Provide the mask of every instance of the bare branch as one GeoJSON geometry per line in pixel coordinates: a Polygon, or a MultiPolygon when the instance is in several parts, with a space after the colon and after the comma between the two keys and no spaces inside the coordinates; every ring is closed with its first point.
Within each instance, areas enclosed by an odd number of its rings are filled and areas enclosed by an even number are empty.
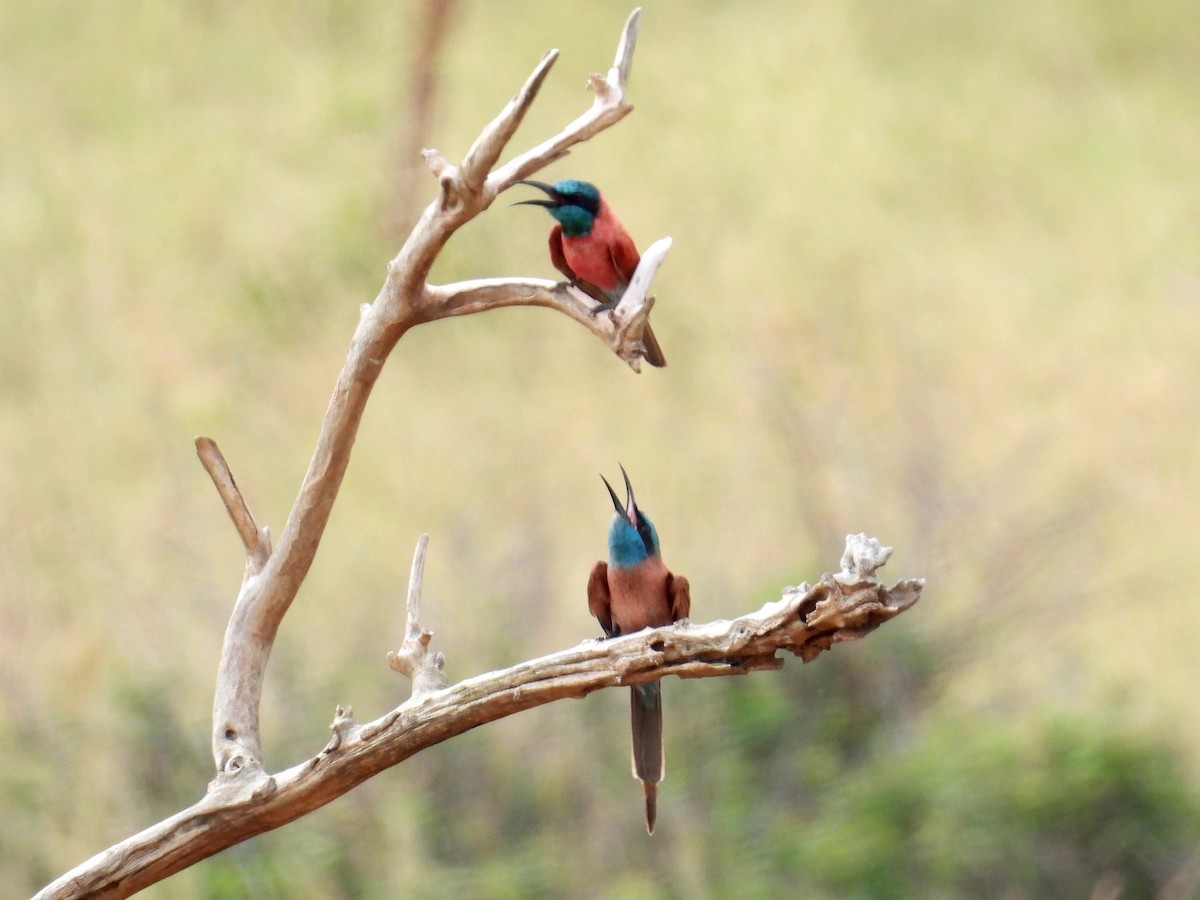
{"type": "Polygon", "coordinates": [[[642,337],[654,300],[645,294],[672,243],[670,238],[662,238],[648,248],[618,306],[607,314],[593,315],[595,301],[569,285],[540,279],[481,279],[428,288],[429,299],[440,308],[443,316],[467,315],[508,306],[543,306],[555,309],[581,323],[605,343],[635,371],[639,371],[644,348],[642,337]]]}
{"type": "Polygon", "coordinates": [[[388,664],[394,670],[409,677],[412,683],[411,697],[415,698],[420,694],[446,687],[449,682],[444,672],[445,657],[441,652],[430,653],[428,648],[434,633],[422,629],[419,623],[419,607],[423,580],[424,564],[429,535],[423,533],[418,541],[413,560],[406,606],[406,635],[399,651],[390,651],[387,655],[388,664]]]}
{"type": "Polygon", "coordinates": [[[271,553],[269,531],[265,528],[259,529],[223,455],[215,442],[210,438],[198,436],[194,440],[198,456],[213,482],[242,541],[247,554],[247,577],[256,574],[265,564],[271,553]]]}
{"type": "Polygon", "coordinates": [[[737,675],[784,665],[777,652],[784,650],[808,662],[838,642],[859,639],[919,601],[923,580],[902,581],[888,589],[873,579],[847,585],[833,575],[824,575],[816,585],[785,588],[781,598],[742,618],[699,625],[686,622],[608,640],[586,640],[578,646],[417,695],[376,721],[358,725],[348,708],[339,707],[331,728],[334,737],[314,758],[265,780],[251,796],[213,790],[196,805],[94,857],[43,890],[34,900],[81,896],[122,897],[250,837],[290,822],[346,793],[356,785],[428,747],[480,725],[563,698],[578,698],[606,687],[628,685],[673,674],[685,678],[737,675]]]}
{"type": "Polygon", "coordinates": [[[639,6],[633,10],[628,18],[618,45],[613,66],[608,75],[609,82],[617,84],[622,92],[626,91],[632,64],[632,59],[637,40],[641,9],[639,6]]]}
{"type": "Polygon", "coordinates": [[[544,57],[518,93],[509,103],[496,119],[483,130],[465,156],[462,168],[466,180],[473,190],[479,189],[497,161],[501,152],[515,133],[533,102],[551,68],[559,56],[558,50],[550,50],[544,57]]]}
{"type": "Polygon", "coordinates": [[[629,16],[623,30],[613,65],[607,78],[594,74],[589,77],[588,86],[595,96],[591,109],[564,128],[562,132],[514,159],[491,174],[487,180],[487,192],[493,198],[518,180],[523,179],[566,154],[573,145],[584,141],[614,124],[634,109],[625,97],[640,20],[641,9],[637,8],[629,16]]]}
{"type": "MultiPolygon", "coordinates": [[[[615,123],[631,109],[623,97],[639,18],[635,11],[626,24],[614,69],[591,109],[554,138],[518,157],[500,172],[487,175],[537,93],[558,53],[552,51],[543,58],[516,96],[474,142],[461,166],[454,166],[434,150],[424,155],[441,186],[439,198],[428,206],[396,257],[389,263],[387,279],[375,301],[363,311],[327,411],[312,461],[276,548],[255,576],[245,579],[227,627],[215,690],[212,741],[214,759],[220,778],[237,780],[247,792],[260,789],[262,752],[259,730],[259,705],[266,666],[278,627],[312,564],[348,463],[366,402],[384,364],[399,338],[414,324],[491,307],[477,302],[470,311],[450,291],[425,285],[432,262],[456,230],[488,207],[500,190],[562,155],[569,147],[615,123]]],[[[624,331],[609,343],[635,366],[640,333],[635,313],[624,331]]],[[[537,292],[526,303],[564,308],[537,292]]],[[[510,288],[504,305],[519,302],[510,288]]]]}
{"type": "Polygon", "coordinates": [[[258,529],[215,443],[201,437],[196,447],[247,549],[248,567],[226,629],[213,700],[212,749],[217,772],[201,802],[91,858],[40,892],[37,897],[124,897],[245,839],[299,818],[418,751],[476,726],[543,703],[674,674],[687,678],[739,674],[781,666],[777,651],[784,648],[808,661],[837,641],[858,638],[916,602],[922,583],[907,581],[885,590],[871,575],[885,557],[848,551],[846,573],[824,577],[816,587],[799,586],[754,615],[704,626],[678,625],[579,647],[446,687],[441,655],[427,652],[431,634],[421,630],[418,617],[425,539],[418,544],[410,586],[405,643],[389,662],[414,680],[411,699],[379,719],[360,726],[349,707],[338,707],[327,747],[306,762],[273,776],[264,771],[258,712],[265,671],[278,628],[312,565],[345,473],[367,400],[391,351],[408,329],[423,322],[511,305],[545,306],[559,310],[589,328],[637,371],[647,317],[653,305],[648,285],[671,244],[667,238],[649,248],[620,304],[607,315],[592,316],[592,301],[569,287],[535,279],[480,280],[439,287],[426,284],[431,265],[456,230],[489,207],[499,193],[621,119],[633,109],[625,97],[641,11],[635,10],[627,21],[608,77],[591,76],[592,106],[558,134],[491,172],[558,55],[547,53],[515,97],[481,133],[457,167],[434,150],[423,154],[441,187],[388,267],[385,281],[374,302],[363,307],[299,493],[273,553],[265,530],[258,529]]]}

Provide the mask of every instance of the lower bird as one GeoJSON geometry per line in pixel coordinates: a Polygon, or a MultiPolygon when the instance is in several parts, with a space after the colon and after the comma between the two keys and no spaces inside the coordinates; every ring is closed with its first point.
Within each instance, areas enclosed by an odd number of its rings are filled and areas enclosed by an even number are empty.
{"type": "MultiPolygon", "coordinates": [[[[547,199],[521,201],[513,205],[536,205],[545,207],[556,220],[549,236],[549,247],[552,263],[571,283],[599,302],[591,314],[614,308],[629,285],[640,261],[640,255],[631,237],[592,183],[575,180],[560,180],[553,185],[528,180],[516,182],[540,189],[547,195],[547,199]]],[[[648,322],[642,336],[646,362],[657,367],[665,367],[666,359],[648,322]]]]}
{"type": "MultiPolygon", "coordinates": [[[[662,560],[657,532],[650,520],[637,506],[628,476],[621,466],[626,488],[626,501],[622,505],[611,485],[601,475],[616,510],[608,534],[609,562],[596,562],[590,574],[587,591],[589,612],[597,618],[607,637],[630,634],[648,627],[664,626],[688,617],[690,612],[690,590],[688,580],[669,571],[662,560]]],[[[665,773],[662,730],[662,698],[660,681],[655,681],[631,686],[632,763],[634,777],[642,781],[645,801],[645,822],[648,833],[653,833],[657,814],[657,788],[665,773]]]]}

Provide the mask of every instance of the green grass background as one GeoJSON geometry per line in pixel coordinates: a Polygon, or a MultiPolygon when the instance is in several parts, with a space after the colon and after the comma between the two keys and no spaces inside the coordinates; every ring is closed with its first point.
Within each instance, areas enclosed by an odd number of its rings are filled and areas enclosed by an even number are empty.
{"type": "MultiPolygon", "coordinates": [[[[338,702],[371,719],[404,700],[408,687],[383,661],[400,639],[408,561],[418,533],[432,532],[423,612],[454,680],[558,649],[598,633],[583,596],[612,509],[597,476],[625,464],[662,537],[667,563],[692,579],[695,619],[736,616],[837,565],[845,533],[865,530],[897,548],[885,575],[929,579],[922,604],[868,640],[742,683],[667,682],[669,778],[661,791],[660,832],[647,842],[627,761],[624,697],[610,692],[533,711],[434,748],[302,822],[229,851],[147,893],[153,897],[268,896],[852,896],[1020,896],[1113,883],[1147,896],[1184,867],[1200,836],[1195,806],[1155,823],[1168,798],[1194,796],[1199,743],[1195,542],[1200,523],[1200,5],[1180,2],[704,2],[648,0],[633,70],[634,115],[542,174],[596,181],[642,246],[668,233],[676,242],[656,282],[655,326],[671,366],[636,377],[580,327],[543,310],[511,310],[419,327],[401,340],[375,391],[321,553],[274,647],[262,709],[268,768],[284,768],[318,751],[338,702]],[[1054,881],[1058,857],[988,842],[1000,827],[975,812],[992,797],[1022,823],[1106,819],[1105,804],[1062,810],[1046,800],[1072,779],[1101,793],[1134,771],[1151,800],[1112,802],[1162,853],[1145,880],[1121,856],[1133,837],[1075,836],[1096,858],[1054,881]],[[911,818],[890,832],[870,810],[911,818]]],[[[201,795],[211,771],[207,742],[213,673],[243,564],[240,546],[190,444],[197,433],[219,441],[259,521],[279,533],[304,470],[361,305],[374,297],[398,241],[390,233],[419,9],[400,3],[44,3],[0,5],[0,743],[0,880],[27,891],[201,795]]],[[[457,159],[550,46],[563,53],[511,152],[556,132],[587,105],[586,73],[609,66],[627,4],[462,3],[441,65],[442,102],[424,142],[457,159]]],[[[506,275],[548,276],[545,214],[500,203],[457,235],[436,264],[436,281],[506,275]]]]}

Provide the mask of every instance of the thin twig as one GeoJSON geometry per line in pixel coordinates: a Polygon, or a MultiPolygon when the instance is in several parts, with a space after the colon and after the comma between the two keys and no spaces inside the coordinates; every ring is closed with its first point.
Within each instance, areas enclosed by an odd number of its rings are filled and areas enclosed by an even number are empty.
{"type": "Polygon", "coordinates": [[[406,633],[408,637],[415,637],[420,632],[419,619],[419,610],[421,594],[423,586],[423,578],[425,561],[429,539],[429,533],[422,533],[419,538],[416,546],[410,571],[410,576],[406,602],[406,633]]]}
{"type": "Polygon", "coordinates": [[[414,553],[406,602],[406,616],[405,637],[400,649],[387,654],[388,665],[394,670],[410,678],[412,697],[429,691],[441,689],[449,683],[444,671],[445,658],[442,652],[429,653],[429,646],[434,633],[421,628],[419,619],[424,567],[429,535],[421,534],[414,553]]]}
{"type": "Polygon", "coordinates": [[[266,529],[259,529],[223,455],[215,441],[207,437],[197,436],[194,441],[198,457],[211,478],[242,541],[248,557],[248,563],[254,574],[264,566],[271,553],[269,534],[266,529]]]}

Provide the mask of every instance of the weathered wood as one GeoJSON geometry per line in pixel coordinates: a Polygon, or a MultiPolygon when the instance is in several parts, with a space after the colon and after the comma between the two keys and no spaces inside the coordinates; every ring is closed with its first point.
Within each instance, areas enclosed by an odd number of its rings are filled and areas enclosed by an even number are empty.
{"type": "Polygon", "coordinates": [[[809,662],[837,642],[858,639],[917,603],[924,583],[920,580],[901,581],[889,588],[875,581],[873,564],[823,576],[817,584],[785,588],[780,599],[738,619],[700,624],[683,622],[610,640],[587,640],[577,646],[437,689],[423,690],[376,721],[358,724],[348,708],[338,707],[327,746],[310,760],[272,776],[262,776],[250,794],[218,776],[201,802],[96,856],[43,891],[38,897],[123,897],[250,837],[295,820],[338,797],[369,778],[427,748],[480,725],[560,699],[581,697],[602,688],[628,685],[673,674],[683,678],[735,675],[783,666],[782,649],[809,662]]]}
{"type": "Polygon", "coordinates": [[[641,12],[635,9],[625,24],[612,68],[605,77],[591,75],[592,106],[555,136],[492,171],[558,56],[556,50],[546,54],[517,94],[482,132],[456,167],[432,149],[423,153],[440,189],[387,269],[385,282],[374,302],[364,306],[297,498],[273,552],[265,528],[259,528],[214,441],[196,438],[197,452],[223,500],[247,553],[246,572],[225,633],[214,695],[212,745],[216,774],[200,802],[92,857],[39,892],[36,898],[125,897],[228,847],[299,818],[421,750],[474,727],[541,704],[672,674],[687,678],[734,675],[781,666],[780,649],[810,660],[837,641],[859,638],[917,601],[922,583],[909,580],[887,590],[874,581],[873,572],[886,558],[876,542],[849,544],[842,574],[824,577],[817,585],[786,589],[781,599],[742,619],[699,625],[684,623],[603,642],[596,641],[447,686],[440,653],[429,653],[430,634],[420,628],[418,615],[426,537],[418,545],[411,576],[405,640],[388,664],[413,679],[412,698],[376,721],[359,725],[349,707],[337,707],[327,747],[308,761],[272,776],[264,771],[258,718],[263,681],[276,633],[311,566],[345,473],[367,400],[389,354],[408,329],[420,323],[516,304],[556,308],[587,327],[637,372],[643,350],[641,339],[653,301],[646,292],[671,243],[666,238],[649,247],[622,302],[607,315],[590,316],[591,301],[570,287],[539,279],[489,279],[435,287],[426,283],[432,263],[457,229],[488,208],[500,193],[622,119],[632,108],[625,95],[641,12]]]}
{"type": "Polygon", "coordinates": [[[479,302],[475,283],[435,287],[425,283],[431,265],[457,229],[487,209],[500,192],[558,158],[572,146],[618,122],[631,108],[624,94],[640,13],[636,9],[626,23],[617,58],[607,79],[591,80],[595,98],[590,109],[555,137],[516,157],[498,172],[490,171],[522,120],[557,57],[557,50],[546,54],[514,98],[481,132],[458,167],[433,150],[424,152],[440,187],[438,198],[428,206],[395,258],[390,262],[385,282],[374,303],[364,307],[325,417],[312,460],[278,543],[263,565],[249,565],[226,630],[214,696],[212,748],[217,771],[254,789],[262,777],[262,750],[259,729],[259,709],[266,668],[278,627],[312,564],[347,467],[367,400],[388,356],[401,336],[415,324],[514,303],[514,288],[527,304],[556,307],[589,326],[636,369],[647,307],[643,288],[608,317],[589,318],[568,289],[528,279],[497,282],[505,302],[479,302]]]}
{"type": "Polygon", "coordinates": [[[412,683],[412,697],[448,686],[448,679],[444,672],[445,657],[441,652],[430,652],[429,647],[434,633],[422,629],[419,622],[419,606],[423,582],[424,564],[428,543],[428,534],[422,534],[414,554],[406,603],[406,622],[405,637],[400,649],[387,654],[388,665],[395,671],[407,676],[412,683]]]}

